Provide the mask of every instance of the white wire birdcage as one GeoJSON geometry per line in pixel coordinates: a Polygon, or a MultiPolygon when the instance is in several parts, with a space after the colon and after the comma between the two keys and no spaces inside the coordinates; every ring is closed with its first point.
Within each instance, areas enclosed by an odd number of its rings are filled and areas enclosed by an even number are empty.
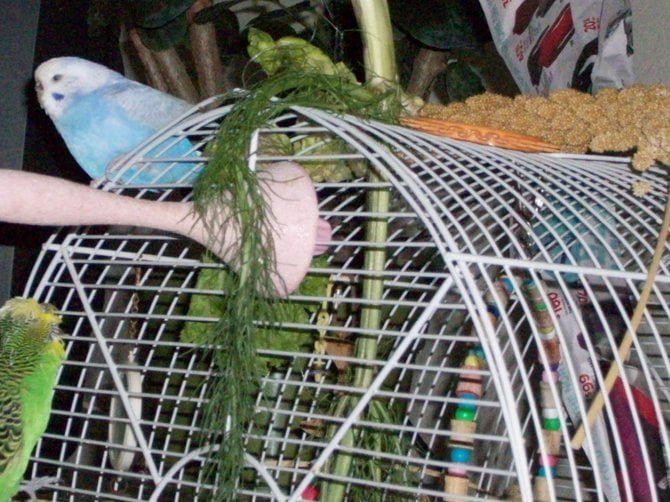
{"type": "MultiPolygon", "coordinates": [[[[320,295],[290,297],[297,305],[317,305],[308,320],[285,325],[279,336],[306,339],[305,351],[260,350],[261,355],[279,361],[265,377],[256,403],[258,413],[246,433],[246,470],[237,490],[239,500],[300,500],[312,488],[342,487],[341,500],[648,500],[667,499],[668,431],[668,265],[663,262],[629,356],[616,354],[643,285],[663,214],[667,182],[657,167],[644,174],[653,190],[642,199],[631,195],[632,174],[625,159],[520,153],[440,138],[399,127],[296,107],[250,137],[250,165],[290,159],[299,163],[365,163],[382,181],[362,179],[317,183],[320,214],[333,227],[325,262],[311,268],[308,277],[320,278],[328,285],[320,295]],[[570,441],[611,366],[622,370],[581,448],[570,448],[570,441]],[[258,144],[279,133],[298,146],[306,136],[314,138],[312,145],[288,155],[264,155],[258,144]],[[374,192],[390,193],[389,211],[372,212],[365,199],[374,192]],[[365,269],[365,254],[371,250],[385,251],[384,270],[365,269]],[[379,329],[361,329],[361,309],[381,311],[379,329]],[[380,298],[366,298],[361,284],[372,276],[383,285],[380,298]],[[387,236],[373,241],[365,231],[371,221],[387,223],[387,236]],[[351,406],[339,413],[336,404],[344,396],[354,396],[351,406]],[[359,340],[370,342],[366,358],[353,350],[359,340]],[[364,385],[351,376],[358,370],[368,372],[364,385]],[[338,461],[351,463],[338,471],[338,461]]],[[[60,230],[49,239],[33,271],[25,294],[56,305],[63,317],[68,349],[56,392],[50,427],[38,445],[27,477],[58,476],[50,500],[195,501],[211,497],[211,487],[202,476],[206,453],[197,436],[211,367],[200,349],[181,340],[186,322],[212,323],[216,318],[188,316],[193,297],[218,297],[222,291],[197,285],[200,272],[223,267],[202,259],[202,247],[182,239],[142,229],[92,227],[60,230]]],[[[126,173],[139,172],[166,141],[188,138],[198,152],[213,138],[229,106],[195,112],[130,153],[112,181],[101,181],[99,188],[150,199],[189,200],[191,175],[182,182],[137,186],[126,173]]],[[[165,174],[184,162],[199,170],[206,159],[189,157],[161,160],[165,174]]]]}

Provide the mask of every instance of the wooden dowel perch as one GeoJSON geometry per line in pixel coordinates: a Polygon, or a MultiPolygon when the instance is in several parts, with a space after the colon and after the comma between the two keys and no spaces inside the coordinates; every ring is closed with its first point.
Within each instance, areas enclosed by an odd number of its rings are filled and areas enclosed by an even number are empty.
{"type": "Polygon", "coordinates": [[[446,121],[438,118],[424,117],[415,117],[403,116],[399,120],[402,125],[424,132],[453,139],[461,140],[479,144],[527,152],[554,153],[561,151],[557,146],[546,142],[534,136],[524,135],[487,127],[446,121]]]}

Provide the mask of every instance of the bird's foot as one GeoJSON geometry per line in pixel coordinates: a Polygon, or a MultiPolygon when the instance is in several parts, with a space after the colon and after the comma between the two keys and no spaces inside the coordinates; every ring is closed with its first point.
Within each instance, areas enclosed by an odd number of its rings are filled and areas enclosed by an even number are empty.
{"type": "Polygon", "coordinates": [[[44,477],[34,478],[26,482],[22,483],[19,489],[21,492],[25,493],[29,496],[31,501],[37,500],[37,492],[45,488],[49,485],[58,485],[61,480],[57,477],[50,477],[46,476],[44,477]]]}

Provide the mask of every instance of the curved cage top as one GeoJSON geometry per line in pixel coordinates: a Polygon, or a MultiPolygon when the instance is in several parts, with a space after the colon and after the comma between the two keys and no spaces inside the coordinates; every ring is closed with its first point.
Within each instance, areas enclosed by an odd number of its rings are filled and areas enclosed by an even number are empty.
{"type": "MultiPolygon", "coordinates": [[[[316,183],[320,214],[334,230],[324,259],[313,262],[307,278],[315,286],[290,296],[296,313],[270,340],[259,340],[258,360],[264,372],[254,420],[247,425],[245,472],[238,485],[239,500],[298,500],[312,489],[340,486],[345,500],[425,500],[536,499],[539,493],[571,500],[596,500],[618,494],[634,500],[633,465],[613,397],[608,397],[600,420],[588,430],[585,448],[574,450],[568,445],[609,365],[619,366],[624,395],[630,397],[640,388],[649,401],[662,461],[667,463],[668,362],[668,267],[664,262],[628,360],[615,355],[643,283],[660,224],[666,190],[663,172],[657,167],[644,174],[653,191],[642,199],[631,195],[632,175],[625,159],[520,153],[439,138],[400,127],[296,107],[250,137],[249,168],[272,168],[273,161],[292,160],[328,179],[316,183]],[[366,269],[366,253],[384,252],[384,270],[366,269]],[[381,318],[379,329],[361,329],[361,317],[372,310],[381,318]],[[368,201],[376,194],[387,194],[389,210],[375,213],[368,201]],[[543,455],[554,457],[553,476],[537,476],[543,455]],[[368,298],[363,284],[369,279],[378,280],[382,295],[368,298]],[[558,428],[547,434],[547,409],[560,418],[558,428]],[[385,222],[386,235],[370,235],[370,222],[385,222]],[[542,382],[551,371],[560,372],[560,382],[542,382]],[[359,168],[377,173],[372,179],[355,175],[359,168]]],[[[203,351],[184,335],[215,323],[218,304],[235,291],[219,290],[225,266],[207,259],[200,245],[147,229],[90,227],[59,230],[48,240],[25,293],[58,306],[69,347],[55,396],[51,426],[37,447],[29,476],[58,476],[51,500],[207,500],[213,488],[203,476],[207,450],[200,442],[199,425],[213,367],[203,351]]],[[[192,113],[128,155],[98,186],[130,196],[164,200],[190,200],[192,180],[206,162],[205,152],[230,106],[192,113]],[[194,153],[178,159],[161,156],[173,141],[190,140],[194,153]]],[[[651,442],[640,440],[644,469],[654,490],[651,442]]],[[[633,436],[646,435],[645,417],[629,412],[633,436]]]]}

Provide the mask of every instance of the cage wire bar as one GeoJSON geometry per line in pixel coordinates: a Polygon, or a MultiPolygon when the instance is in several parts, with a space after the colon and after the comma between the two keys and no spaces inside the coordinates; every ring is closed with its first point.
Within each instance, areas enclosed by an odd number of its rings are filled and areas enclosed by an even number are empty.
{"type": "MultiPolygon", "coordinates": [[[[641,199],[630,194],[633,175],[626,159],[590,156],[527,154],[449,140],[386,124],[296,106],[254,135],[249,167],[269,169],[274,161],[293,160],[306,167],[364,165],[380,174],[383,183],[359,179],[316,182],[320,214],[334,229],[324,263],[314,262],[308,276],[328,285],[321,294],[292,294],[293,304],[312,308],[308,317],[284,324],[276,336],[302,345],[300,351],[260,346],[258,355],[271,362],[256,400],[256,417],[246,432],[245,472],[237,487],[239,500],[300,501],[308,488],[342,484],[345,500],[639,500],[640,492],[663,501],[668,460],[668,389],[669,271],[665,257],[629,357],[622,361],[616,351],[642,287],[661,221],[667,187],[665,171],[656,166],[643,175],[653,190],[641,199]],[[387,223],[386,258],[381,299],[363,299],[360,284],[373,273],[362,267],[365,251],[381,244],[365,240],[366,224],[379,218],[387,223]],[[572,449],[569,444],[610,364],[620,367],[620,376],[598,420],[588,428],[583,448],[572,449]],[[368,191],[388,189],[392,206],[385,213],[374,213],[364,204],[368,191]],[[358,323],[363,306],[381,309],[384,320],[379,330],[362,330],[358,323]],[[376,341],[378,352],[373,359],[358,358],[352,348],[360,336],[376,341]],[[370,368],[375,376],[368,388],[356,388],[349,377],[356,367],[370,368]],[[265,148],[278,136],[294,145],[291,155],[265,148]],[[333,406],[343,396],[353,396],[355,405],[338,417],[333,406]],[[352,457],[352,468],[340,473],[333,466],[340,456],[352,457]],[[315,350],[315,341],[326,341],[326,350],[315,350]]],[[[56,391],[50,426],[35,451],[27,477],[56,476],[60,481],[39,493],[53,501],[202,501],[211,496],[212,486],[203,477],[208,450],[200,443],[199,425],[213,366],[200,348],[181,339],[185,323],[213,324],[215,317],[188,313],[193,297],[214,301],[234,293],[199,283],[200,274],[225,268],[204,258],[203,249],[194,243],[143,228],[63,228],[49,238],[35,266],[24,294],[55,305],[65,321],[67,356],[56,391]]],[[[231,106],[199,107],[129,154],[108,179],[97,180],[99,189],[156,200],[190,200],[190,182],[207,161],[204,152],[231,106]],[[185,162],[192,167],[179,183],[164,183],[159,175],[149,186],[134,183],[137,174],[156,161],[168,171],[185,162]],[[157,160],[161,148],[187,137],[198,156],[157,160]]]]}

